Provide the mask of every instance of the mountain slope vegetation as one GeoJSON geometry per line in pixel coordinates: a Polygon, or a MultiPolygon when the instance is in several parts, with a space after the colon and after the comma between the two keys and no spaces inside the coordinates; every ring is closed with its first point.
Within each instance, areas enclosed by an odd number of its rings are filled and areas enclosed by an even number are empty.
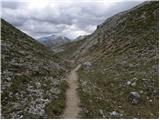
{"type": "Polygon", "coordinates": [[[1,31],[2,33],[1,49],[2,67],[1,66],[2,71],[1,84],[2,84],[1,88],[2,88],[1,94],[2,112],[2,118],[58,118],[62,111],[65,106],[65,97],[64,93],[67,86],[65,80],[64,82],[64,77],[67,70],[66,62],[57,56],[51,51],[43,45],[42,45],[32,38],[17,29],[10,24],[5,21],[6,20],[1,19],[1,23],[2,27],[1,31]]]}
{"type": "Polygon", "coordinates": [[[92,118],[96,119],[103,118],[107,119],[111,118],[115,119],[116,118],[130,119],[137,118],[159,118],[159,82],[158,78],[159,58],[158,54],[159,52],[159,3],[158,1],[147,1],[129,10],[117,14],[105,20],[102,24],[98,25],[96,30],[91,34],[83,37],[79,40],[68,42],[47,48],[30,37],[17,29],[2,19],[1,21],[2,25],[2,42],[1,46],[2,50],[2,90],[1,94],[2,108],[2,118],[60,118],[65,107],[65,95],[67,84],[65,81],[65,76],[69,69],[78,65],[79,66],[75,73],[77,76],[79,88],[74,90],[80,98],[80,106],[76,106],[81,108],[80,113],[77,117],[84,118],[92,118]]]}
{"type": "Polygon", "coordinates": [[[138,6],[129,10],[119,13],[109,18],[102,24],[98,26],[96,31],[88,37],[80,47],[74,54],[74,56],[78,63],[82,63],[84,65],[79,72],[80,78],[79,83],[80,81],[79,95],[80,93],[82,111],[81,114],[81,118],[158,118],[159,112],[159,97],[158,64],[158,51],[159,17],[159,1],[151,1],[149,2],[145,2],[138,6]]]}
{"type": "Polygon", "coordinates": [[[77,48],[78,48],[84,43],[85,39],[81,40],[80,40],[68,42],[61,45],[59,45],[53,48],[55,49],[53,50],[60,51],[55,54],[58,56],[60,56],[66,59],[70,60],[74,59],[73,53],[74,54],[77,48]]]}

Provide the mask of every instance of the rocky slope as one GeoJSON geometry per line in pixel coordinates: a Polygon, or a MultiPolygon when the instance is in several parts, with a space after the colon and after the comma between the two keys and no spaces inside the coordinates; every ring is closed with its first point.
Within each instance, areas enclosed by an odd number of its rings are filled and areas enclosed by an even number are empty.
{"type": "Polygon", "coordinates": [[[158,118],[159,114],[159,93],[158,70],[158,45],[159,23],[159,1],[151,1],[149,2],[145,2],[138,6],[132,9],[117,14],[109,18],[102,24],[98,26],[96,31],[92,34],[84,41],[80,47],[74,54],[75,59],[83,64],[83,66],[79,72],[80,76],[80,86],[79,90],[81,101],[82,112],[81,113],[81,118],[158,118]]]}
{"type": "Polygon", "coordinates": [[[52,49],[53,51],[57,52],[59,52],[54,50],[55,47],[63,44],[66,43],[70,42],[70,39],[66,37],[54,35],[50,35],[50,36],[40,38],[37,40],[46,46],[52,49]]]}
{"type": "Polygon", "coordinates": [[[2,118],[57,118],[61,114],[63,109],[65,105],[64,102],[65,98],[64,95],[66,84],[63,78],[66,71],[66,67],[67,63],[56,55],[53,55],[53,51],[51,51],[47,48],[14,27],[2,19],[1,20],[1,26],[2,24],[1,31],[1,51],[2,49],[1,60],[2,65],[1,67],[2,71],[1,78],[1,88],[2,88],[1,92],[2,114],[2,118]]]}

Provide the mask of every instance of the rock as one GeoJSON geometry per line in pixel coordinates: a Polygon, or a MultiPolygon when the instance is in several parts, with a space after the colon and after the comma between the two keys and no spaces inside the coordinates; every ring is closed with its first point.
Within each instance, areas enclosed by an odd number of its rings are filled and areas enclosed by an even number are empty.
{"type": "Polygon", "coordinates": [[[128,82],[125,84],[132,86],[132,87],[136,86],[136,82],[134,78],[133,80],[126,81],[128,82]]]}
{"type": "Polygon", "coordinates": [[[17,52],[20,52],[18,53],[25,55],[26,52],[21,50],[17,52]]]}
{"type": "Polygon", "coordinates": [[[118,117],[119,115],[119,113],[115,111],[114,111],[110,113],[111,116],[118,117]]]}
{"type": "Polygon", "coordinates": [[[23,118],[23,115],[20,115],[19,119],[20,117],[20,119],[23,118]]]}
{"type": "Polygon", "coordinates": [[[159,94],[159,90],[155,90],[157,89],[153,90],[153,95],[158,95],[159,94]]]}
{"type": "Polygon", "coordinates": [[[149,100],[150,99],[147,95],[146,99],[149,100]]]}
{"type": "Polygon", "coordinates": [[[37,82],[36,84],[37,88],[40,88],[41,87],[41,83],[37,82]]]}
{"type": "Polygon", "coordinates": [[[130,85],[131,83],[131,81],[127,81],[127,85],[130,85]]]}
{"type": "Polygon", "coordinates": [[[142,90],[140,91],[141,95],[144,91],[142,90]]]}
{"type": "Polygon", "coordinates": [[[130,85],[134,87],[135,85],[136,87],[136,82],[134,82],[130,85]]]}
{"type": "Polygon", "coordinates": [[[122,106],[120,105],[117,107],[122,108],[122,106]]]}
{"type": "Polygon", "coordinates": [[[101,108],[99,111],[102,116],[103,114],[103,110],[101,108]]]}
{"type": "Polygon", "coordinates": [[[103,71],[107,71],[107,69],[103,69],[103,71]]]}
{"type": "Polygon", "coordinates": [[[135,105],[139,103],[140,99],[140,94],[137,92],[130,92],[128,98],[131,103],[135,105]]]}
{"type": "Polygon", "coordinates": [[[134,81],[137,81],[137,78],[133,78],[134,81]]]}
{"type": "Polygon", "coordinates": [[[11,77],[6,77],[6,79],[7,81],[11,81],[11,77]]]}
{"type": "Polygon", "coordinates": [[[86,62],[84,62],[83,65],[84,66],[87,68],[89,68],[93,65],[88,61],[86,62]]]}

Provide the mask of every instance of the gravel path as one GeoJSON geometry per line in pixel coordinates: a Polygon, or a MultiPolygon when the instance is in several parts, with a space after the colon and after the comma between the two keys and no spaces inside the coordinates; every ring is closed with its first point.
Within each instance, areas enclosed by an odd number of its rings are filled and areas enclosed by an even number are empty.
{"type": "Polygon", "coordinates": [[[78,118],[78,115],[80,110],[79,105],[80,101],[79,96],[77,91],[78,85],[78,76],[77,71],[81,66],[82,65],[78,65],[75,69],[73,69],[69,75],[67,80],[69,87],[66,92],[66,107],[62,116],[62,118],[67,119],[74,119],[78,118]]]}

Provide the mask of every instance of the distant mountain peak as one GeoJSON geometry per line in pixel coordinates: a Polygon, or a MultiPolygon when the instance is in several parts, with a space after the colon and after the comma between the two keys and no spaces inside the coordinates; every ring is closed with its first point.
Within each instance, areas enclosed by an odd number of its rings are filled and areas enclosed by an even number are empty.
{"type": "Polygon", "coordinates": [[[56,35],[50,35],[48,36],[42,37],[37,40],[48,47],[52,47],[63,44],[67,42],[70,42],[70,39],[64,36],[56,35]]]}

